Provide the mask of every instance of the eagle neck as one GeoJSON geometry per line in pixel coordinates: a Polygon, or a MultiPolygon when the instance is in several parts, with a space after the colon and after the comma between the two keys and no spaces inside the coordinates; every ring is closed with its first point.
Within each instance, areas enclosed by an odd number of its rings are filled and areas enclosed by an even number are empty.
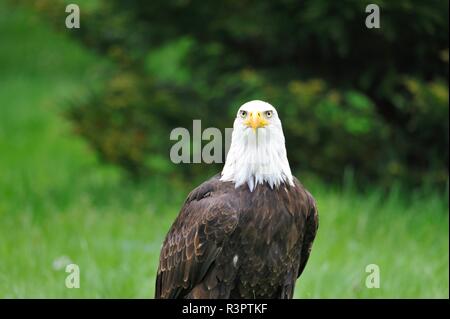
{"type": "Polygon", "coordinates": [[[258,130],[254,133],[248,130],[244,133],[234,130],[231,144],[221,176],[221,180],[234,182],[236,188],[242,185],[247,184],[251,192],[260,184],[267,183],[272,189],[276,188],[285,183],[294,185],[290,167],[288,162],[283,133],[266,130],[258,130]]]}

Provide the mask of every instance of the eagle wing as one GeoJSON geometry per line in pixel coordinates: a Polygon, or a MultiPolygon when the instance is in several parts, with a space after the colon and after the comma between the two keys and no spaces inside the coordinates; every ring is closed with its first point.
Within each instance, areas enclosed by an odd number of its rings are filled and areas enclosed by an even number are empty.
{"type": "Polygon", "coordinates": [[[155,298],[167,298],[171,299],[184,297],[198,284],[203,280],[207,272],[220,252],[223,243],[235,229],[238,222],[238,214],[236,200],[232,198],[223,192],[215,192],[217,180],[213,178],[193,190],[189,195],[177,218],[169,231],[162,247],[156,282],[155,298]]]}
{"type": "Polygon", "coordinates": [[[319,223],[318,212],[317,208],[316,203],[313,197],[309,192],[305,191],[306,193],[309,210],[306,217],[305,226],[305,231],[303,239],[302,249],[301,252],[301,256],[297,278],[301,275],[306,265],[309,258],[314,240],[318,229],[319,223]]]}

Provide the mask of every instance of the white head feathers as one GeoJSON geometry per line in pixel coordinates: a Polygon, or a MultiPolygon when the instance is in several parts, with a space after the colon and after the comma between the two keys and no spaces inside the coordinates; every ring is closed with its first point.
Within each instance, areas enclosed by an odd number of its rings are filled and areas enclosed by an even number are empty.
{"type": "Polygon", "coordinates": [[[257,185],[266,182],[272,187],[277,187],[284,182],[294,186],[293,179],[286,153],[285,142],[281,122],[274,107],[268,103],[256,100],[245,103],[240,107],[234,122],[231,144],[222,173],[221,180],[234,182],[236,188],[247,182],[250,192],[255,189],[257,185]]]}

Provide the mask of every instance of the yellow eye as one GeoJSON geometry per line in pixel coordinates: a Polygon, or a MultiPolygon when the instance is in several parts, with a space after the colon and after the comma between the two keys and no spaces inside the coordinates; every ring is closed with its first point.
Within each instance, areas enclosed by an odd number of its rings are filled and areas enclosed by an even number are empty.
{"type": "Polygon", "coordinates": [[[271,111],[267,111],[266,110],[265,115],[267,118],[271,118],[273,116],[273,112],[271,111]]]}
{"type": "Polygon", "coordinates": [[[239,113],[240,117],[242,118],[246,118],[247,114],[247,111],[241,110],[239,113]]]}

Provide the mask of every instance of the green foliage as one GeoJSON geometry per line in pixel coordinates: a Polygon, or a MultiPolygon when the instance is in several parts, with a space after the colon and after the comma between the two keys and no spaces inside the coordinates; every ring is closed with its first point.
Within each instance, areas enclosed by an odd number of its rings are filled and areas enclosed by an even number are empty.
{"type": "MultiPolygon", "coordinates": [[[[251,99],[267,100],[278,108],[283,121],[291,165],[299,172],[316,174],[327,180],[340,180],[346,170],[353,170],[358,181],[378,181],[386,186],[398,180],[413,185],[427,183],[445,185],[448,175],[448,1],[427,2],[411,0],[393,1],[374,1],[381,7],[381,29],[367,29],[364,25],[366,3],[359,1],[334,2],[330,1],[230,1],[216,2],[117,0],[95,2],[96,6],[89,6],[83,16],[83,27],[71,33],[85,44],[116,62],[117,69],[106,84],[103,93],[94,95],[86,103],[76,103],[70,114],[79,132],[93,144],[105,160],[119,164],[139,177],[158,172],[171,173],[175,169],[168,159],[169,131],[178,126],[190,128],[193,119],[202,119],[205,127],[230,128],[238,105],[251,99]]],[[[63,12],[55,14],[44,5],[48,0],[40,0],[38,9],[56,24],[63,18],[63,12]]],[[[220,169],[191,165],[182,169],[188,176],[220,169]]]]}

